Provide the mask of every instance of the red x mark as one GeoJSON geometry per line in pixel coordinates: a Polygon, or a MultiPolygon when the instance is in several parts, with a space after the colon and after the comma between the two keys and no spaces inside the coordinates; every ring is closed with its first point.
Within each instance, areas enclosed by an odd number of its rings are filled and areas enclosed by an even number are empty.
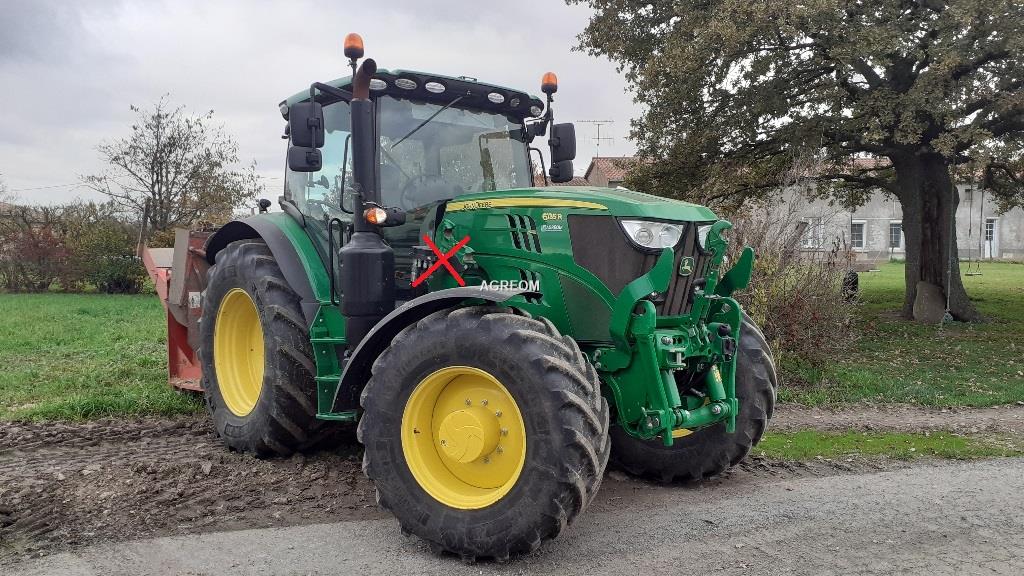
{"type": "Polygon", "coordinates": [[[442,254],[440,250],[434,243],[429,236],[424,235],[423,239],[433,252],[438,256],[438,260],[434,263],[424,272],[412,282],[412,287],[416,287],[421,283],[442,265],[446,267],[447,269],[456,280],[460,286],[465,286],[465,282],[449,262],[449,258],[469,242],[470,237],[467,235],[446,253],[442,254]]]}

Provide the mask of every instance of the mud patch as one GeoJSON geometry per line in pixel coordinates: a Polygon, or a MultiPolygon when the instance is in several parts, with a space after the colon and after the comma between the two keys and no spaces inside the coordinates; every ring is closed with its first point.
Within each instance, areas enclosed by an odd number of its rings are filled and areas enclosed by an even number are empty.
{"type": "Polygon", "coordinates": [[[361,473],[361,450],[352,434],[344,435],[333,450],[283,459],[261,459],[228,451],[215,435],[205,416],[170,420],[102,421],[87,423],[0,423],[0,562],[91,543],[142,537],[382,517],[383,513],[376,508],[373,488],[361,473]]]}
{"type": "MultiPolygon", "coordinates": [[[[228,451],[214,434],[206,415],[166,420],[98,421],[86,423],[0,423],[0,564],[98,542],[202,532],[379,518],[388,516],[376,507],[374,490],[361,471],[361,450],[352,433],[341,436],[334,449],[285,459],[261,459],[228,451]]],[[[839,413],[781,405],[771,425],[772,430],[822,429],[921,430],[956,428],[958,421],[983,430],[1015,431],[1024,428],[1024,406],[987,409],[980,425],[977,411],[954,413],[907,408],[885,412],[868,427],[859,428],[874,406],[839,413]]],[[[761,483],[793,478],[829,476],[905,468],[911,464],[879,457],[820,458],[806,462],[776,461],[755,455],[714,479],[671,489],[712,489],[723,484],[761,483]]],[[[611,468],[593,507],[619,509],[638,498],[655,497],[665,486],[628,477],[611,468]]]]}

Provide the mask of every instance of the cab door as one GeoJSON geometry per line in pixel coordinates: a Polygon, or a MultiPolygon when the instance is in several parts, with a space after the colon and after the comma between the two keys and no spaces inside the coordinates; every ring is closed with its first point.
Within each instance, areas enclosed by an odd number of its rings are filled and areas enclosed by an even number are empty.
{"type": "Polygon", "coordinates": [[[322,170],[315,172],[296,172],[287,169],[285,188],[285,201],[290,201],[302,215],[306,230],[320,254],[326,268],[331,269],[332,262],[336,275],[339,269],[338,252],[345,233],[352,220],[352,195],[346,197],[345,190],[352,187],[351,142],[350,113],[348,103],[339,101],[323,107],[325,130],[324,145],[321,149],[322,159],[322,170]]]}

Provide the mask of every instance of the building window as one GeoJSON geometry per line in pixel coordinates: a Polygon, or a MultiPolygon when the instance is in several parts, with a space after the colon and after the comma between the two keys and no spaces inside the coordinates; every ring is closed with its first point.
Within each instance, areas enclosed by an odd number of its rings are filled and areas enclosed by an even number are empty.
{"type": "Polygon", "coordinates": [[[823,241],[824,229],[821,218],[805,218],[801,220],[806,224],[803,236],[801,242],[803,248],[814,249],[820,248],[823,241]]]}
{"type": "Polygon", "coordinates": [[[902,227],[901,221],[893,221],[889,223],[889,248],[898,250],[903,248],[902,227]]]}
{"type": "Polygon", "coordinates": [[[851,224],[851,245],[853,249],[862,250],[865,248],[865,229],[866,223],[863,221],[853,221],[851,224]]]}
{"type": "Polygon", "coordinates": [[[995,233],[994,235],[995,230],[996,218],[987,218],[985,222],[984,234],[984,238],[986,242],[990,242],[994,241],[995,233]]]}

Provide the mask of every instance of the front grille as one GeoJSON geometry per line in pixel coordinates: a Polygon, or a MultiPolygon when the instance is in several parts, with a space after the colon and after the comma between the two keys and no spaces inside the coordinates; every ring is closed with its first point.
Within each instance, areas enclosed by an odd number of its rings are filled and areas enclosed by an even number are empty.
{"type": "Polygon", "coordinates": [[[540,253],[542,252],[535,221],[531,216],[526,216],[518,214],[506,214],[508,221],[511,238],[515,248],[530,252],[540,253]]]}
{"type": "Polygon", "coordinates": [[[711,262],[710,253],[705,252],[699,248],[697,240],[697,225],[691,223],[686,226],[681,242],[674,248],[675,256],[672,280],[664,296],[664,300],[657,305],[658,314],[663,316],[682,315],[688,314],[692,305],[691,290],[694,281],[707,275],[711,262]],[[693,257],[694,261],[693,272],[687,276],[680,276],[679,271],[684,257],[693,257]]]}
{"type": "MultiPolygon", "coordinates": [[[[568,217],[574,261],[598,277],[617,296],[627,284],[650,271],[660,254],[641,252],[631,243],[613,216],[572,215],[568,217]]],[[[697,243],[697,223],[683,223],[684,232],[680,242],[674,247],[675,257],[673,276],[667,291],[656,305],[659,315],[681,315],[689,313],[691,305],[691,288],[694,281],[705,276],[710,265],[710,254],[702,252],[697,243]],[[687,276],[679,276],[678,271],[684,257],[692,257],[694,261],[693,272],[687,276]]]]}

